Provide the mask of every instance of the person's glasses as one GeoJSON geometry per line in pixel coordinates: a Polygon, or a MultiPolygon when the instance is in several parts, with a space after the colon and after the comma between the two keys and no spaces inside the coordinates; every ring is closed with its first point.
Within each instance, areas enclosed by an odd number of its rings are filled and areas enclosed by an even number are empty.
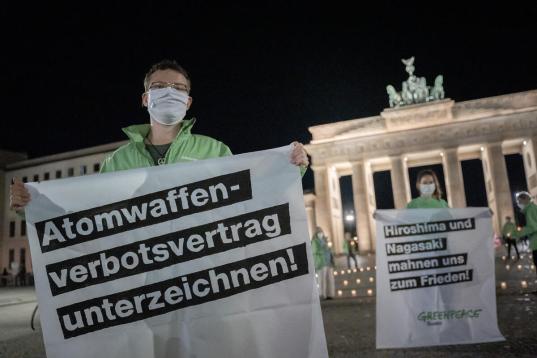
{"type": "Polygon", "coordinates": [[[188,93],[189,91],[187,85],[180,83],[160,82],[154,82],[149,86],[149,90],[160,89],[170,87],[178,91],[188,93]]]}

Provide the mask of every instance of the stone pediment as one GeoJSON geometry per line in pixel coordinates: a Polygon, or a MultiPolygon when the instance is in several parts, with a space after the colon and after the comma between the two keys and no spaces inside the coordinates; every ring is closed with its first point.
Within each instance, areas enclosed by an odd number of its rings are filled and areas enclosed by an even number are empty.
{"type": "Polygon", "coordinates": [[[437,101],[421,104],[410,105],[402,107],[386,109],[380,115],[386,120],[386,127],[388,131],[392,131],[412,129],[431,126],[450,122],[453,120],[452,109],[454,104],[453,100],[447,99],[445,100],[437,101]]]}
{"type": "Polygon", "coordinates": [[[371,117],[349,120],[310,127],[309,128],[310,133],[312,134],[313,140],[332,139],[340,137],[345,137],[364,136],[385,131],[386,127],[384,119],[380,116],[374,116],[376,117],[371,117]]]}
{"type": "Polygon", "coordinates": [[[528,91],[491,97],[461,102],[457,102],[453,109],[453,115],[456,120],[469,120],[477,118],[502,115],[537,109],[537,90],[528,91]]]}

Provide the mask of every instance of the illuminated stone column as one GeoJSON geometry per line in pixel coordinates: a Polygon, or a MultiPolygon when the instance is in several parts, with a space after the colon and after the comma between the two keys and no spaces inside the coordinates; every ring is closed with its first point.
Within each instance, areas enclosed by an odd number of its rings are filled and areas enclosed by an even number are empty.
{"type": "Polygon", "coordinates": [[[405,208],[407,204],[410,200],[410,192],[408,184],[408,172],[406,168],[406,164],[401,156],[397,156],[395,157],[390,157],[391,163],[391,172],[390,170],[392,184],[392,188],[394,199],[395,208],[400,209],[405,208]]]}
{"type": "Polygon", "coordinates": [[[342,213],[341,195],[339,181],[339,177],[336,169],[332,165],[327,167],[313,167],[314,173],[316,202],[315,209],[316,225],[321,227],[332,243],[332,248],[335,253],[338,254],[343,252],[343,242],[344,234],[342,213]]]}
{"type": "Polygon", "coordinates": [[[458,156],[456,148],[450,148],[443,151],[443,166],[445,177],[445,182],[448,202],[450,207],[455,208],[462,208],[466,207],[466,202],[463,178],[461,165],[458,156]]]}
{"type": "Polygon", "coordinates": [[[532,138],[524,140],[522,147],[522,153],[528,190],[533,196],[537,196],[537,137],[532,137],[532,138]]]}
{"type": "Polygon", "coordinates": [[[498,234],[501,230],[501,223],[506,216],[513,216],[513,205],[509,185],[504,155],[502,151],[501,142],[487,144],[482,152],[482,160],[489,207],[494,211],[493,220],[494,229],[498,234]]]}
{"type": "Polygon", "coordinates": [[[359,248],[361,254],[370,252],[372,248],[371,242],[370,225],[370,212],[368,202],[367,182],[365,166],[363,162],[352,162],[352,180],[354,204],[356,216],[356,224],[359,248]]]}
{"type": "Polygon", "coordinates": [[[316,227],[317,226],[316,222],[315,211],[315,195],[311,193],[305,193],[304,196],[304,201],[308,222],[308,227],[309,235],[310,239],[312,237],[316,227]]]}
{"type": "Polygon", "coordinates": [[[322,166],[310,166],[313,170],[314,174],[315,198],[315,218],[316,226],[321,227],[325,234],[332,238],[332,224],[330,218],[331,217],[330,210],[330,199],[329,190],[328,173],[326,167],[322,166]]]}

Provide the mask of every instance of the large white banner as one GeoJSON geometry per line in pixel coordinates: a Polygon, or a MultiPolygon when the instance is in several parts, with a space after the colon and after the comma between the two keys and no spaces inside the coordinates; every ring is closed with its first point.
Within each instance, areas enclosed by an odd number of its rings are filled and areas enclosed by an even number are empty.
{"type": "Polygon", "coordinates": [[[430,209],[380,210],[376,212],[377,230],[377,269],[376,348],[394,348],[489,342],[504,340],[497,326],[494,253],[492,225],[489,208],[467,208],[463,209],[430,209]]]}
{"type": "Polygon", "coordinates": [[[312,259],[299,170],[289,162],[290,146],[271,150],[216,159],[29,184],[32,200],[26,211],[34,274],[46,350],[48,358],[63,357],[141,357],[328,357],[312,259]]]}

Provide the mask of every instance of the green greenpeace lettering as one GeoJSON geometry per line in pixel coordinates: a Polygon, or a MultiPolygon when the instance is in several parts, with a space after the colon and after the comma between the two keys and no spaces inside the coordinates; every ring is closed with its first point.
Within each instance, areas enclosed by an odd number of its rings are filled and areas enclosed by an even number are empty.
{"type": "Polygon", "coordinates": [[[470,318],[471,319],[478,318],[483,309],[461,309],[459,310],[437,311],[423,311],[418,314],[417,319],[424,322],[435,321],[450,320],[457,319],[457,320],[470,318]]]}

